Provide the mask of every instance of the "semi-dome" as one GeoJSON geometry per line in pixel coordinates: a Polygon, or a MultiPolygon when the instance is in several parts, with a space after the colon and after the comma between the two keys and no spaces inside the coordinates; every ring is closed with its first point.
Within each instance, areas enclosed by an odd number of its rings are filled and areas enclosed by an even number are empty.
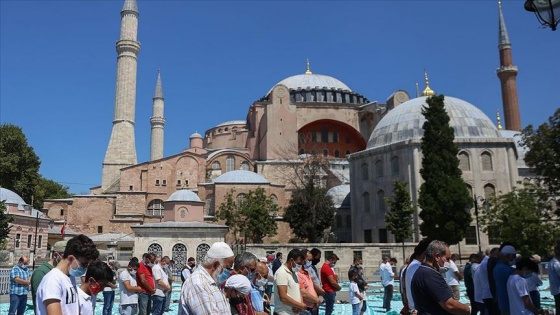
{"type": "Polygon", "coordinates": [[[176,202],[183,201],[201,201],[198,195],[192,191],[187,189],[180,189],[175,192],[169,196],[169,198],[165,201],[169,202],[172,201],[176,202]]]}
{"type": "Polygon", "coordinates": [[[351,91],[351,89],[345,84],[339,80],[333,77],[327,75],[313,74],[299,74],[284,79],[276,84],[275,86],[280,84],[284,85],[289,89],[297,90],[298,88],[305,89],[309,87],[312,88],[318,87],[320,88],[339,89],[351,91]]]}
{"type": "Polygon", "coordinates": [[[23,200],[23,198],[16,193],[8,189],[2,188],[0,188],[0,201],[5,201],[6,204],[16,204],[18,207],[18,209],[24,209],[24,205],[25,206],[29,205],[23,200]]]}
{"type": "MultiPolygon", "coordinates": [[[[387,113],[376,126],[369,139],[367,148],[375,148],[395,143],[406,140],[419,139],[423,136],[423,125],[426,119],[422,114],[422,107],[427,105],[426,101],[427,97],[418,97],[402,104],[387,113]]],[[[455,139],[486,138],[501,138],[500,133],[488,116],[475,106],[463,100],[445,95],[444,106],[450,118],[450,125],[455,129],[455,139]]]]}
{"type": "Polygon", "coordinates": [[[228,172],[221,175],[214,180],[214,183],[229,183],[250,184],[269,184],[269,181],[259,174],[250,171],[240,170],[236,170],[228,172]]]}
{"type": "Polygon", "coordinates": [[[332,199],[335,206],[338,207],[345,206],[349,207],[350,205],[350,185],[346,184],[342,185],[341,185],[333,187],[327,191],[327,195],[331,196],[332,199]]]}

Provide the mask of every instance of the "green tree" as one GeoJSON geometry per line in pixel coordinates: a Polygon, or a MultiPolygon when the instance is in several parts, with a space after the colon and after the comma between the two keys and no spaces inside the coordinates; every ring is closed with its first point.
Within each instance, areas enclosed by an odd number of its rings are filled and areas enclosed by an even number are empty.
{"type": "Polygon", "coordinates": [[[560,168],[558,164],[560,160],[560,108],[555,111],[553,116],[549,117],[548,123],[542,123],[535,131],[532,125],[527,126],[523,131],[521,144],[527,147],[528,151],[525,155],[525,161],[527,165],[533,168],[537,175],[542,176],[542,179],[549,191],[551,195],[556,197],[560,196],[560,168]]]}
{"type": "Polygon", "coordinates": [[[552,248],[560,234],[559,223],[554,218],[553,202],[548,198],[548,194],[546,190],[532,185],[526,185],[522,188],[515,188],[510,192],[499,196],[491,201],[491,207],[481,215],[480,220],[483,231],[492,235],[495,240],[500,243],[506,241],[511,242],[522,255],[526,256],[537,253],[541,255],[548,255],[552,254],[552,248]]]}
{"type": "Polygon", "coordinates": [[[0,249],[5,249],[9,236],[10,232],[10,228],[9,223],[13,222],[13,217],[7,213],[7,209],[5,203],[5,201],[0,200],[0,249]]]}
{"type": "Polygon", "coordinates": [[[33,204],[34,208],[38,209],[42,209],[44,200],[47,199],[53,199],[68,198],[72,196],[68,191],[69,188],[58,183],[52,180],[44,178],[43,176],[40,176],[39,181],[35,189],[33,204]]]}
{"type": "Polygon", "coordinates": [[[389,206],[389,210],[385,215],[385,220],[387,228],[394,236],[397,243],[402,243],[403,261],[406,261],[404,243],[406,239],[412,237],[413,229],[412,229],[414,209],[411,204],[411,199],[410,194],[407,188],[407,183],[396,179],[393,183],[393,201],[385,197],[385,201],[389,206]]]}
{"type": "Polygon", "coordinates": [[[217,215],[218,219],[226,221],[224,223],[229,227],[236,243],[238,243],[243,239],[248,242],[257,243],[262,243],[264,237],[277,235],[277,226],[274,217],[278,211],[278,206],[270,196],[266,196],[266,191],[260,187],[255,190],[252,190],[247,193],[242,203],[238,204],[234,198],[235,190],[233,189],[225,196],[225,200],[219,207],[217,215]]]}
{"type": "Polygon", "coordinates": [[[307,184],[301,188],[297,188],[293,191],[291,199],[288,206],[285,211],[284,220],[288,222],[295,235],[302,240],[306,240],[311,243],[315,243],[321,240],[324,235],[325,230],[330,229],[334,222],[335,208],[331,196],[327,195],[327,189],[315,186],[313,180],[308,180],[307,184]]]}
{"type": "Polygon", "coordinates": [[[444,107],[444,95],[438,95],[426,99],[428,106],[422,108],[422,113],[426,119],[423,127],[424,133],[421,143],[421,149],[423,156],[420,173],[424,181],[420,188],[418,203],[422,210],[419,215],[422,220],[420,230],[423,235],[429,238],[444,241],[450,244],[456,244],[463,239],[472,219],[470,213],[464,210],[472,205],[472,199],[465,183],[461,177],[462,173],[459,168],[458,147],[454,142],[454,130],[449,123],[450,119],[444,107]]]}
{"type": "Polygon", "coordinates": [[[2,124],[0,127],[0,186],[18,193],[26,202],[30,202],[40,178],[38,171],[41,163],[39,158],[35,153],[33,148],[29,146],[26,138],[21,128],[11,124],[2,124]]]}

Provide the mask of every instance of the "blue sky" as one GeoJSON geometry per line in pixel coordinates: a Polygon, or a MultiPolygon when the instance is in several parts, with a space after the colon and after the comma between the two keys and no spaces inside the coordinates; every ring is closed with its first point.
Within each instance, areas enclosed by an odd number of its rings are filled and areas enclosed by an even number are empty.
{"type": "MultiPolygon", "coordinates": [[[[500,86],[495,71],[499,65],[497,1],[144,1],[140,0],[139,39],[141,46],[138,65],[136,116],[136,143],[139,163],[149,159],[150,117],[157,70],[161,67],[165,101],[165,156],[176,154],[188,146],[189,136],[196,131],[201,133],[223,121],[245,119],[248,107],[282,79],[305,71],[305,60],[309,57],[313,73],[332,75],[369,99],[382,102],[397,89],[404,89],[414,96],[416,81],[423,90],[423,68],[428,70],[431,86],[436,92],[464,99],[480,108],[494,120],[496,110],[502,108],[500,86]]],[[[115,42],[119,38],[121,1],[16,1],[0,0],[0,122],[20,125],[42,162],[41,174],[70,187],[72,193],[84,193],[101,182],[101,167],[111,130],[113,116],[116,68],[115,42]]],[[[504,0],[503,10],[513,50],[514,64],[519,67],[518,90],[523,125],[544,123],[559,105],[558,56],[560,49],[560,32],[540,28],[534,16],[523,9],[523,0],[504,0]]]]}

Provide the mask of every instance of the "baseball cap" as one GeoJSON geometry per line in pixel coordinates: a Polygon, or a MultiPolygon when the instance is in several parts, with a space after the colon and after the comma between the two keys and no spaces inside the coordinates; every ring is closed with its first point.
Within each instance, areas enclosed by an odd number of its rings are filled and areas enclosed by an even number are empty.
{"type": "Polygon", "coordinates": [[[64,253],[67,243],[67,241],[58,241],[52,246],[51,250],[58,253],[64,253]]]}
{"type": "Polygon", "coordinates": [[[511,254],[515,255],[517,254],[516,249],[512,246],[510,245],[506,245],[501,249],[500,254],[506,255],[507,254],[511,254]]]}
{"type": "Polygon", "coordinates": [[[541,261],[541,257],[537,254],[535,254],[531,256],[532,260],[538,263],[542,262],[541,261]]]}

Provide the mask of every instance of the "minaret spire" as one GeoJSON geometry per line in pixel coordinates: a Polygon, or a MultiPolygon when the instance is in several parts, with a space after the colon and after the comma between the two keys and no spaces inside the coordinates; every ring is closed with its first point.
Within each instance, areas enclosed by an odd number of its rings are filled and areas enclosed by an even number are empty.
{"type": "Polygon", "coordinates": [[[435,91],[434,91],[430,88],[429,83],[428,75],[426,70],[424,70],[425,82],[425,86],[426,86],[422,93],[423,96],[431,96],[435,95],[435,91]]]}
{"type": "Polygon", "coordinates": [[[497,74],[500,80],[501,86],[503,109],[505,124],[507,130],[521,131],[521,123],[518,100],[516,78],[518,71],[517,67],[513,65],[511,47],[502,11],[501,1],[498,1],[499,21],[499,43],[498,43],[500,62],[500,67],[497,71],[497,74]]]}
{"type": "Polygon", "coordinates": [[[163,158],[164,138],[164,129],[165,121],[163,111],[164,113],[164,101],[162,84],[161,79],[161,72],[158,68],[158,72],[155,90],[153,100],[153,113],[150,119],[151,129],[151,134],[150,159],[151,161],[163,158]]]}
{"type": "Polygon", "coordinates": [[[312,74],[312,72],[310,70],[310,62],[308,57],[306,60],[306,69],[305,74],[312,74]]]}
{"type": "Polygon", "coordinates": [[[140,44],[137,40],[138,20],[138,9],[136,0],[125,0],[121,13],[121,26],[120,39],[116,42],[117,58],[117,70],[114,113],[113,125],[110,139],[103,163],[102,176],[102,192],[113,192],[119,189],[118,184],[120,176],[120,169],[137,163],[137,156],[135,144],[135,111],[136,91],[137,69],[137,59],[140,48],[140,44]]]}
{"type": "Polygon", "coordinates": [[[497,128],[498,130],[502,130],[503,128],[501,124],[501,119],[500,114],[498,109],[496,112],[497,128]]]}

